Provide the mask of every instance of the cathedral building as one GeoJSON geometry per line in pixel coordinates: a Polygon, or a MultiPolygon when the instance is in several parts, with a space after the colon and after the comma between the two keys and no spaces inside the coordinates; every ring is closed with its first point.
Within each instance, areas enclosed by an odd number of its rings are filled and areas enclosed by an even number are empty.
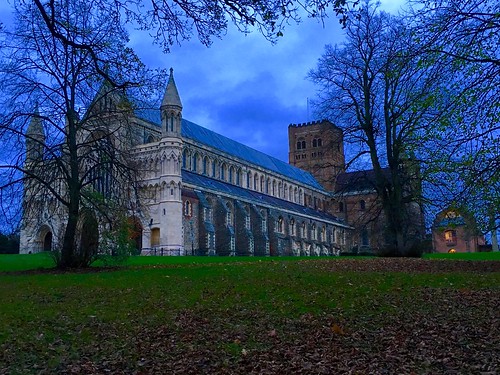
{"type": "MultiPolygon", "coordinates": [[[[346,172],[342,130],[327,120],[289,126],[289,163],[279,160],[182,118],[182,102],[171,70],[170,76],[160,108],[152,108],[144,103],[136,104],[126,115],[126,132],[113,123],[124,122],[110,116],[111,127],[121,140],[115,147],[126,148],[138,170],[139,190],[137,209],[129,214],[137,253],[144,255],[197,255],[314,256],[337,255],[343,252],[372,252],[384,246],[383,232],[385,223],[380,204],[374,189],[372,171],[346,172]]],[[[43,197],[34,210],[25,207],[21,230],[21,252],[26,253],[55,249],[59,246],[64,228],[65,210],[43,197]]],[[[39,118],[35,115],[28,130],[27,139],[27,163],[32,163],[40,158],[39,144],[43,143],[45,135],[39,118]]],[[[109,183],[105,172],[95,179],[94,188],[101,193],[109,183]]],[[[41,192],[30,181],[25,187],[25,203],[41,192]]],[[[102,108],[115,105],[112,98],[104,98],[102,108]]],[[[106,226],[97,216],[95,229],[101,231],[106,226]]],[[[103,237],[100,231],[96,236],[103,237]]]]}
{"type": "MultiPolygon", "coordinates": [[[[351,226],[342,218],[329,212],[331,193],[328,189],[327,176],[318,179],[310,172],[272,157],[182,118],[182,104],[172,72],[159,110],[138,105],[127,120],[130,129],[127,133],[130,139],[127,143],[135,163],[139,166],[140,209],[130,215],[134,228],[136,246],[142,255],[256,255],[262,256],[293,255],[334,255],[349,249],[351,226]]],[[[57,248],[63,229],[64,210],[45,205],[43,209],[25,210],[21,231],[21,252],[28,253],[57,248]]],[[[30,126],[28,139],[45,136],[37,118],[30,126]]],[[[317,133],[316,143],[321,151],[335,159],[333,151],[322,145],[321,134],[317,133]]],[[[337,151],[343,149],[341,135],[335,127],[325,124],[338,139],[335,146],[337,151]]],[[[25,187],[25,195],[29,195],[31,190],[25,187]]],[[[336,168],[342,168],[341,162],[336,168]]]]}

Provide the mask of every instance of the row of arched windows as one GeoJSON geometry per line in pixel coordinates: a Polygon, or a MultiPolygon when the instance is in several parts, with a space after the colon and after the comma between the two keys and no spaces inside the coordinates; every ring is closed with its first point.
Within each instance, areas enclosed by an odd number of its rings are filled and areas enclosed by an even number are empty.
{"type": "Polygon", "coordinates": [[[216,178],[232,184],[279,198],[299,204],[305,205],[304,190],[299,187],[277,179],[267,176],[263,173],[255,172],[250,170],[245,172],[242,167],[231,165],[225,161],[213,158],[196,151],[194,152],[186,148],[183,152],[182,157],[182,168],[214,178],[216,178]]]}
{"type": "MultiPolygon", "coordinates": [[[[307,148],[306,146],[306,142],[303,138],[299,138],[296,144],[296,149],[298,150],[302,150],[307,148]]],[[[322,147],[322,139],[320,138],[314,138],[311,143],[311,146],[314,148],[318,147],[322,147]]]]}
{"type": "MultiPolygon", "coordinates": [[[[292,236],[298,235],[299,238],[314,240],[312,241],[331,242],[336,243],[340,242],[345,243],[342,239],[343,234],[343,230],[337,231],[334,226],[331,231],[327,231],[327,227],[324,225],[317,226],[314,222],[312,225],[308,226],[305,221],[298,223],[292,218],[288,223],[288,234],[292,236]]],[[[286,226],[285,221],[280,215],[276,221],[276,232],[284,234],[286,226]]]]}

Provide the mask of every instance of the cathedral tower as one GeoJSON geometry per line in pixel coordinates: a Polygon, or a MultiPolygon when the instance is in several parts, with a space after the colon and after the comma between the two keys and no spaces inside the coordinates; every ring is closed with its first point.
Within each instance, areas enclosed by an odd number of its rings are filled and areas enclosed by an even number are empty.
{"type": "Polygon", "coordinates": [[[289,164],[310,172],[325,189],[332,191],[335,189],[335,182],[338,174],[345,172],[345,160],[343,142],[343,131],[326,119],[321,121],[298,124],[290,124],[288,128],[289,148],[289,164]]]}
{"type": "Polygon", "coordinates": [[[182,112],[182,105],[174,79],[173,70],[171,67],[169,80],[166,89],[160,108],[161,115],[162,137],[159,143],[160,171],[160,184],[161,188],[159,210],[156,218],[152,220],[157,223],[159,230],[159,246],[172,254],[184,255],[184,250],[183,245],[182,210],[181,187],[182,181],[181,170],[182,148],[181,128],[182,112]]]}
{"type": "Polygon", "coordinates": [[[35,163],[39,161],[43,160],[43,153],[45,145],[45,134],[39,111],[37,106],[29,124],[26,134],[26,167],[29,168],[29,164],[35,163]]]}

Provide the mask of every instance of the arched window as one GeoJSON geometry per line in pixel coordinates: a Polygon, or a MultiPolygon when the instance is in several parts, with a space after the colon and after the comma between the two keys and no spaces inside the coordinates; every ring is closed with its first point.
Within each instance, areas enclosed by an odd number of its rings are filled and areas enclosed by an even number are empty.
{"type": "Polygon", "coordinates": [[[264,176],[261,176],[260,179],[260,191],[263,192],[264,192],[264,176]]]}
{"type": "Polygon", "coordinates": [[[198,155],[199,154],[195,153],[192,158],[192,171],[197,172],[197,163],[198,155]]]}
{"type": "Polygon", "coordinates": [[[317,141],[315,138],[312,143],[312,145],[314,148],[317,147],[317,141]]]}
{"type": "Polygon", "coordinates": [[[150,134],[149,134],[147,138],[146,143],[152,143],[156,141],[154,135],[150,134]]]}
{"type": "Polygon", "coordinates": [[[258,181],[258,177],[257,173],[255,173],[254,178],[254,190],[256,191],[258,190],[258,186],[259,182],[258,181]]]}
{"type": "Polygon", "coordinates": [[[217,165],[217,161],[215,160],[213,160],[212,165],[212,177],[215,178],[216,178],[217,165]]]}
{"type": "Polygon", "coordinates": [[[338,212],[343,212],[344,210],[344,206],[343,202],[338,202],[338,212]]]}
{"type": "Polygon", "coordinates": [[[317,235],[316,224],[313,224],[312,227],[312,240],[317,240],[317,235]]]}
{"type": "Polygon", "coordinates": [[[203,163],[202,172],[204,175],[207,175],[208,171],[208,158],[205,156],[203,159],[203,163]]]}
{"type": "Polygon", "coordinates": [[[220,169],[219,176],[221,180],[225,180],[225,171],[226,167],[225,163],[223,163],[220,165],[220,169]]]}
{"type": "Polygon", "coordinates": [[[305,139],[304,141],[301,137],[297,142],[297,146],[296,144],[297,150],[305,149],[306,148],[306,144],[305,139]]]}
{"type": "Polygon", "coordinates": [[[361,212],[362,211],[364,211],[366,207],[366,204],[364,200],[360,200],[359,204],[361,212]]]}
{"type": "Polygon", "coordinates": [[[445,241],[447,245],[452,246],[456,244],[457,242],[457,234],[456,230],[446,230],[444,233],[444,235],[445,241]]]}
{"type": "Polygon", "coordinates": [[[184,206],[184,215],[189,217],[192,216],[192,205],[190,201],[188,200],[186,200],[184,206]]]}
{"type": "Polygon", "coordinates": [[[251,228],[251,224],[250,209],[249,207],[245,207],[245,228],[250,230],[251,228]]]}
{"type": "Polygon", "coordinates": [[[294,236],[295,234],[295,221],[296,220],[292,219],[290,221],[290,235],[294,236]]]}
{"type": "Polygon", "coordinates": [[[318,147],[322,147],[322,140],[320,137],[317,141],[317,145],[318,147]]]}
{"type": "Polygon", "coordinates": [[[233,216],[232,205],[228,202],[226,205],[226,225],[231,226],[233,225],[233,216]]]}
{"type": "Polygon", "coordinates": [[[282,233],[283,233],[283,218],[280,216],[277,221],[277,232],[282,233]]]}
{"type": "Polygon", "coordinates": [[[228,178],[229,176],[228,182],[230,183],[234,183],[234,168],[231,166],[229,169],[229,174],[228,178]]]}
{"type": "Polygon", "coordinates": [[[369,246],[369,238],[368,231],[365,227],[362,231],[361,236],[361,245],[364,246],[369,246]]]}
{"type": "Polygon", "coordinates": [[[183,152],[182,167],[186,169],[187,167],[188,151],[185,149],[183,152]]]}
{"type": "Polygon", "coordinates": [[[264,211],[265,210],[261,210],[262,221],[261,226],[262,232],[265,233],[267,232],[267,222],[266,215],[264,211]]]}
{"type": "Polygon", "coordinates": [[[248,172],[247,173],[247,179],[246,186],[249,190],[251,187],[251,183],[252,175],[250,171],[248,172]]]}
{"type": "Polygon", "coordinates": [[[235,183],[238,187],[239,186],[241,185],[241,169],[238,169],[236,170],[235,183]]]}

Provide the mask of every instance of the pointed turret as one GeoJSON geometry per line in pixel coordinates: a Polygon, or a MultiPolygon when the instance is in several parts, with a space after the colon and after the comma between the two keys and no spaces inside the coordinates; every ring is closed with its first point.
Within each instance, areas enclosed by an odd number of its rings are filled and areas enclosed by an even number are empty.
{"type": "Polygon", "coordinates": [[[26,133],[26,162],[34,161],[42,158],[45,142],[45,134],[41,118],[38,107],[38,105],[36,105],[34,113],[32,117],[26,133]]]}
{"type": "Polygon", "coordinates": [[[181,109],[183,108],[182,105],[178,91],[176,86],[173,74],[173,68],[170,68],[170,74],[169,79],[162,102],[162,107],[167,106],[175,106],[180,108],[181,109]]]}
{"type": "Polygon", "coordinates": [[[163,137],[180,137],[181,131],[182,105],[178,91],[175,82],[173,74],[173,68],[170,68],[170,75],[160,109],[162,122],[162,133],[163,137]]]}

